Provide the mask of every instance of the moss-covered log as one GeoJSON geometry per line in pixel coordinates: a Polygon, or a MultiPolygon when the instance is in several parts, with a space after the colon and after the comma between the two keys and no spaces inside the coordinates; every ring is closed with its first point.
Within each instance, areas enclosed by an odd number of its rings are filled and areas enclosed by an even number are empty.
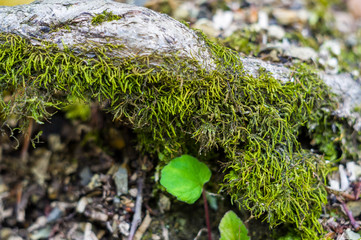
{"type": "Polygon", "coordinates": [[[75,98],[99,102],[119,120],[128,124],[137,131],[140,143],[146,151],[153,153],[160,152],[170,157],[181,152],[193,152],[195,145],[199,154],[219,147],[225,152],[227,159],[223,164],[225,176],[222,189],[258,217],[263,217],[273,226],[283,222],[294,223],[308,238],[322,231],[317,219],[326,200],[326,194],[323,184],[329,169],[322,157],[302,148],[298,139],[301,128],[307,128],[314,133],[321,132],[320,124],[326,119],[336,116],[352,120],[352,126],[359,131],[360,114],[353,110],[360,104],[361,91],[359,85],[347,76],[334,77],[323,75],[322,80],[305,66],[289,69],[253,59],[240,59],[237,54],[210,41],[201,34],[167,16],[150,10],[109,1],[49,0],[16,7],[0,7],[0,69],[0,107],[2,120],[6,125],[7,119],[16,117],[20,122],[31,117],[40,123],[51,115],[47,112],[48,107],[63,108],[75,98]],[[332,92],[337,93],[340,99],[337,107],[332,92]]]}

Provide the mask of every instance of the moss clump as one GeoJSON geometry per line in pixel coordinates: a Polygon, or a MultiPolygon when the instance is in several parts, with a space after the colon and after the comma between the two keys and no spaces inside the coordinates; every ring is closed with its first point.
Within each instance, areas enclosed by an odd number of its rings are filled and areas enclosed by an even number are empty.
{"type": "Polygon", "coordinates": [[[258,55],[259,51],[260,51],[259,42],[261,38],[261,35],[255,31],[250,30],[252,29],[244,28],[246,29],[239,30],[235,32],[222,41],[225,45],[239,52],[243,53],[247,55],[254,55],[254,56],[258,55]]]}
{"type": "Polygon", "coordinates": [[[102,23],[107,21],[111,21],[118,20],[122,18],[121,16],[115,15],[110,11],[111,12],[105,11],[104,10],[101,14],[97,14],[91,21],[92,25],[98,25],[102,23]]]}
{"type": "Polygon", "coordinates": [[[251,211],[253,215],[264,218],[273,226],[285,222],[296,224],[298,229],[306,236],[313,237],[322,230],[317,220],[321,211],[321,207],[326,201],[326,193],[322,184],[328,170],[323,158],[301,148],[297,138],[301,127],[305,126],[307,122],[318,122],[321,116],[320,109],[333,109],[326,85],[305,67],[300,67],[293,77],[294,81],[283,84],[262,69],[256,78],[245,73],[237,55],[230,51],[205,39],[218,67],[212,71],[205,71],[194,59],[180,59],[175,55],[171,57],[157,56],[137,57],[126,59],[108,56],[104,54],[118,46],[106,45],[87,50],[91,57],[87,56],[84,51],[60,50],[53,44],[45,43],[43,47],[33,46],[26,40],[14,35],[0,35],[0,102],[1,116],[4,121],[14,114],[20,118],[33,118],[39,122],[50,115],[46,110],[49,106],[59,108],[70,103],[69,99],[78,98],[88,101],[98,101],[119,120],[129,124],[137,131],[140,143],[144,150],[154,153],[161,152],[168,156],[193,151],[187,148],[190,142],[197,147],[197,152],[206,152],[217,147],[223,149],[228,159],[224,164],[225,178],[222,187],[231,197],[251,211]],[[150,64],[152,58],[157,58],[155,65],[150,64]]]}

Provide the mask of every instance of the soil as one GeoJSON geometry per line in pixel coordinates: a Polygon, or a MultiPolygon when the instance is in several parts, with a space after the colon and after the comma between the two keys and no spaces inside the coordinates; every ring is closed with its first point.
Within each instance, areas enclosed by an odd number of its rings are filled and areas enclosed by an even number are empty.
{"type": "MultiPolygon", "coordinates": [[[[100,239],[126,239],[135,212],[137,181],[141,176],[145,176],[144,186],[142,190],[142,220],[148,212],[152,220],[143,234],[143,239],[207,239],[203,201],[199,200],[193,205],[180,202],[164,191],[155,181],[157,159],[141,155],[136,149],[136,137],[132,130],[112,121],[111,116],[98,111],[90,121],[68,120],[63,113],[56,113],[49,122],[42,125],[35,124],[31,134],[33,138],[42,130],[42,134],[36,143],[25,150],[23,134],[13,132],[14,136],[9,138],[10,132],[4,133],[1,138],[0,179],[0,239],[62,239],[82,239],[88,232],[100,239]],[[127,168],[128,194],[117,195],[117,187],[113,178],[114,169],[120,166],[127,168]],[[85,198],[87,203],[82,212],[78,207],[83,204],[85,198]]],[[[266,224],[252,218],[248,223],[249,214],[230,204],[230,199],[215,194],[217,201],[217,209],[209,208],[213,239],[219,239],[218,223],[226,211],[233,210],[245,221],[252,239],[270,239],[270,232],[266,224]]]]}

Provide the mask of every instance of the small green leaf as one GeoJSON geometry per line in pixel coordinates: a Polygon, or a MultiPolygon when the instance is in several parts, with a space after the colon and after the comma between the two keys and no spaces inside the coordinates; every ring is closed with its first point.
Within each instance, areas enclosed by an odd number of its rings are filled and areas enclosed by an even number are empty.
{"type": "Polygon", "coordinates": [[[239,217],[232,211],[228,211],[223,217],[219,225],[219,230],[221,234],[221,236],[220,240],[248,240],[251,238],[247,235],[248,231],[243,223],[239,217]]]}
{"type": "Polygon", "coordinates": [[[160,182],[166,189],[170,193],[175,196],[178,200],[183,201],[190,204],[194,203],[200,196],[202,192],[204,184],[209,181],[211,176],[211,172],[207,166],[203,163],[199,161],[195,158],[189,155],[183,155],[179,157],[174,159],[167,165],[162,169],[161,174],[161,178],[160,182]]]}

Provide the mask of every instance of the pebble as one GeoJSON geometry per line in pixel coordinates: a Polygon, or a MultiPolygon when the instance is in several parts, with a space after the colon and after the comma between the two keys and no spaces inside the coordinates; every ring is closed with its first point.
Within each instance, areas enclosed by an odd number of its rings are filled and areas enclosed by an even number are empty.
{"type": "Polygon", "coordinates": [[[126,169],[122,167],[119,167],[117,171],[113,176],[114,181],[116,186],[117,191],[117,195],[119,196],[123,194],[127,194],[128,192],[128,174],[126,169]]]}
{"type": "Polygon", "coordinates": [[[78,202],[76,209],[76,212],[81,213],[82,213],[86,210],[85,209],[89,202],[89,199],[86,197],[82,197],[78,202]]]}
{"type": "Polygon", "coordinates": [[[346,235],[347,235],[346,239],[349,240],[359,240],[361,237],[361,235],[352,231],[352,230],[348,228],[348,229],[345,230],[346,235]]]}
{"type": "Polygon", "coordinates": [[[138,193],[138,189],[136,188],[131,188],[129,191],[129,195],[133,197],[134,198],[136,198],[138,193]]]}
{"type": "Polygon", "coordinates": [[[293,46],[291,45],[289,49],[285,50],[284,56],[288,56],[293,58],[297,58],[303,61],[316,60],[318,56],[317,52],[313,49],[309,47],[303,47],[293,46]]]}
{"type": "Polygon", "coordinates": [[[325,41],[320,47],[320,52],[328,52],[333,54],[337,56],[341,54],[341,49],[340,42],[339,42],[336,40],[327,40],[329,41],[325,41]]]}
{"type": "Polygon", "coordinates": [[[268,28],[268,35],[270,38],[274,38],[275,39],[280,40],[284,38],[286,33],[283,27],[282,27],[278,25],[270,25],[268,28]]]}
{"type": "Polygon", "coordinates": [[[46,227],[41,229],[30,235],[30,239],[33,240],[44,239],[48,239],[50,236],[52,232],[52,228],[49,226],[46,227]]]}
{"type": "Polygon", "coordinates": [[[308,20],[310,16],[310,13],[306,10],[305,9],[295,10],[289,9],[277,8],[273,10],[272,14],[275,18],[278,23],[282,25],[291,25],[297,23],[301,24],[305,24],[308,20]]]}
{"type": "Polygon", "coordinates": [[[349,183],[349,181],[347,175],[347,173],[344,166],[341,164],[340,166],[339,164],[339,168],[340,184],[340,191],[344,191],[348,189],[350,181],[349,183]]]}
{"type": "Polygon", "coordinates": [[[171,204],[170,199],[166,196],[162,194],[160,194],[158,204],[160,211],[163,213],[170,210],[171,204]]]}
{"type": "Polygon", "coordinates": [[[2,179],[0,175],[0,194],[8,191],[8,187],[5,183],[4,184],[2,179]]]}
{"type": "Polygon", "coordinates": [[[33,155],[35,163],[33,167],[31,168],[31,172],[33,173],[36,178],[37,183],[41,185],[44,185],[45,181],[50,177],[48,170],[50,159],[52,152],[47,150],[44,148],[38,148],[33,151],[35,151],[33,155]]]}
{"type": "Polygon", "coordinates": [[[260,28],[265,29],[267,29],[269,25],[269,21],[268,14],[264,11],[259,11],[258,14],[258,23],[260,27],[260,28]]]}
{"type": "Polygon", "coordinates": [[[361,213],[361,202],[359,201],[350,201],[346,203],[347,206],[352,213],[352,214],[354,217],[358,217],[361,213]]]}
{"type": "Polygon", "coordinates": [[[200,18],[202,19],[197,20],[197,22],[192,26],[193,28],[202,30],[205,34],[209,36],[214,37],[218,36],[220,33],[221,32],[213,27],[213,22],[211,20],[204,18],[200,18]]]}
{"type": "Polygon", "coordinates": [[[357,180],[357,178],[361,176],[361,166],[357,164],[353,161],[351,161],[346,163],[346,168],[349,175],[349,180],[352,182],[357,180]]]}
{"type": "Polygon", "coordinates": [[[63,215],[63,213],[61,209],[57,207],[56,207],[54,208],[53,208],[49,215],[47,217],[47,221],[48,223],[53,222],[54,222],[58,219],[63,215]]]}
{"type": "Polygon", "coordinates": [[[93,220],[101,222],[106,222],[108,219],[108,215],[102,212],[94,210],[90,210],[92,211],[90,213],[86,211],[84,212],[86,216],[90,217],[93,220]]]}
{"type": "Polygon", "coordinates": [[[125,236],[129,236],[130,224],[125,221],[123,221],[119,223],[118,226],[119,232],[125,236]]]}
{"type": "Polygon", "coordinates": [[[350,33],[354,32],[356,27],[355,24],[354,18],[349,13],[341,12],[336,12],[334,13],[335,25],[336,29],[342,33],[350,33]]]}
{"type": "Polygon", "coordinates": [[[233,12],[229,11],[227,11],[217,10],[215,15],[214,15],[212,19],[213,23],[213,27],[218,30],[224,30],[228,28],[231,24],[233,20],[233,12]]]}
{"type": "Polygon", "coordinates": [[[354,17],[354,18],[358,19],[361,18],[361,1],[359,0],[348,0],[347,2],[347,6],[349,11],[354,17]]]}
{"type": "Polygon", "coordinates": [[[91,180],[93,175],[92,174],[92,173],[89,167],[87,166],[85,167],[81,170],[79,176],[80,174],[81,181],[81,185],[85,186],[90,183],[91,180]]]}
{"type": "Polygon", "coordinates": [[[182,20],[191,19],[196,19],[199,13],[198,7],[196,6],[194,2],[184,2],[175,9],[173,16],[176,19],[182,20]]]}

